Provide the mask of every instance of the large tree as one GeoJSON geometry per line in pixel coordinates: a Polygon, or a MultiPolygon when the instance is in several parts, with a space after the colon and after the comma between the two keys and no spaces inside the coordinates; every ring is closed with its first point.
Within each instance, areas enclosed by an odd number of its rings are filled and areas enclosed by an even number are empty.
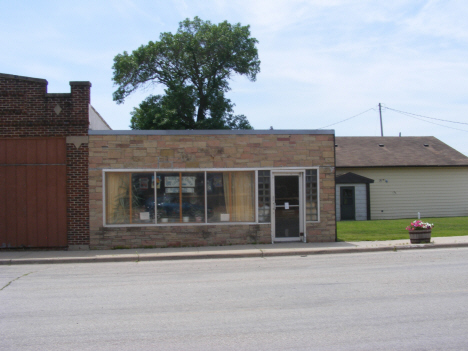
{"type": "Polygon", "coordinates": [[[225,21],[216,25],[196,17],[192,21],[187,19],[179,24],[179,28],[176,34],[162,33],[159,41],[147,43],[130,54],[125,52],[114,57],[113,80],[118,87],[113,96],[116,103],[123,103],[126,97],[139,88],[151,84],[163,84],[165,88],[165,95],[148,96],[132,113],[131,128],[136,129],[248,129],[252,128],[244,116],[234,116],[233,111],[233,103],[224,96],[229,90],[229,80],[233,74],[245,75],[250,81],[255,81],[261,67],[256,46],[258,41],[250,36],[249,26],[232,25],[225,21]]]}

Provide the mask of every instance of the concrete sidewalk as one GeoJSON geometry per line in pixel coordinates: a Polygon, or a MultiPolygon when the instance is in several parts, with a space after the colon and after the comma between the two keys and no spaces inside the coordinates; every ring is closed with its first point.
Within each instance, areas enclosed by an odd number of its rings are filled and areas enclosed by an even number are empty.
{"type": "Polygon", "coordinates": [[[74,251],[0,251],[0,265],[37,264],[72,263],[115,262],[171,260],[257,257],[327,254],[368,252],[416,249],[424,249],[468,247],[468,236],[459,236],[457,237],[433,237],[430,244],[410,244],[409,239],[405,240],[377,241],[347,242],[315,243],[288,243],[256,245],[243,245],[225,246],[146,249],[100,250],[74,251]]]}

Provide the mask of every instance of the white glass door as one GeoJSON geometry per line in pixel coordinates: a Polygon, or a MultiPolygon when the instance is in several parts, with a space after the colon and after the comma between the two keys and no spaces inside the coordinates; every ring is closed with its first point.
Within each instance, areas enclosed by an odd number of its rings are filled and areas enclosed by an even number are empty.
{"type": "Polygon", "coordinates": [[[272,226],[274,241],[298,241],[302,239],[304,231],[303,218],[303,180],[302,173],[288,174],[274,174],[273,216],[273,221],[272,226]]]}

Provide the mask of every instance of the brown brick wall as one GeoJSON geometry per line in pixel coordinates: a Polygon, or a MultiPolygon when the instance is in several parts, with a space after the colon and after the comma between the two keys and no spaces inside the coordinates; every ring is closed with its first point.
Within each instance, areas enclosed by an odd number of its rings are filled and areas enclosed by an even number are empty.
{"type": "MultiPolygon", "coordinates": [[[[88,107],[90,102],[90,90],[91,84],[87,82],[70,82],[71,93],[57,94],[47,94],[47,80],[41,79],[0,74],[0,138],[59,137],[81,136],[85,137],[88,135],[89,117],[88,107]],[[62,110],[57,114],[54,109],[58,104],[62,110]]],[[[89,203],[88,180],[88,143],[81,143],[78,148],[73,143],[67,143],[67,223],[68,245],[89,245],[89,203]]]]}
{"type": "Polygon", "coordinates": [[[147,227],[100,228],[100,230],[93,231],[91,238],[91,247],[96,249],[117,248],[154,247],[202,246],[225,245],[230,245],[254,243],[271,243],[271,230],[270,225],[262,224],[250,225],[243,224],[239,225],[210,225],[188,226],[169,226],[147,227]]]}
{"type": "Polygon", "coordinates": [[[103,169],[145,169],[200,168],[204,169],[217,168],[261,168],[290,167],[310,167],[319,166],[320,182],[320,223],[307,223],[307,239],[311,242],[335,241],[335,206],[334,135],[312,134],[302,134],[282,135],[278,134],[179,135],[102,135],[92,134],[89,138],[89,181],[90,203],[90,248],[135,247],[153,246],[157,247],[187,245],[217,245],[271,242],[271,224],[189,225],[181,225],[134,227],[103,227],[103,169]]]}

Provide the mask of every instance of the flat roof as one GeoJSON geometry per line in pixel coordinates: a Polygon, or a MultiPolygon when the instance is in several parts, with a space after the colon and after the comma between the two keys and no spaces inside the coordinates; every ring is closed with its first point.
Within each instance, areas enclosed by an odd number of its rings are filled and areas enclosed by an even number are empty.
{"type": "Polygon", "coordinates": [[[276,135],[282,135],[289,134],[293,135],[304,134],[309,134],[313,135],[316,134],[320,135],[327,134],[335,134],[335,130],[320,130],[315,130],[89,130],[89,135],[267,135],[271,134],[276,135]]]}

